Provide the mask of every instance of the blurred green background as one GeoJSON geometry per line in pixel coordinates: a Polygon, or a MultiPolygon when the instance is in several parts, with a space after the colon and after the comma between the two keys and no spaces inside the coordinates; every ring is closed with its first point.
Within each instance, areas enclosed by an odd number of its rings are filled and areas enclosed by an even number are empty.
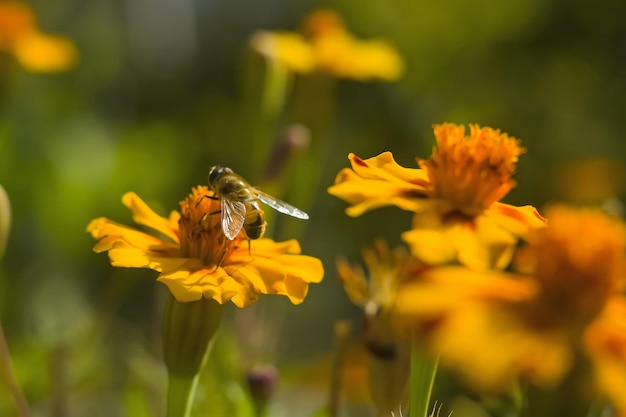
{"type": "MultiPolygon", "coordinates": [[[[174,210],[194,185],[206,184],[209,166],[223,164],[311,214],[308,222],[273,215],[270,235],[278,239],[298,237],[305,253],[322,258],[327,273],[322,284],[312,286],[305,302],[297,308],[281,297],[265,297],[251,311],[238,311],[231,305],[197,401],[196,415],[242,415],[243,373],[248,365],[260,362],[276,363],[282,374],[274,415],[308,416],[325,403],[335,320],[352,318],[357,338],[360,311],[350,304],[335,276],[335,258],[341,254],[358,261],[360,248],[381,235],[396,245],[411,216],[389,207],[352,220],[343,214],[345,204],[325,192],[339,170],[347,165],[349,151],[366,158],[390,149],[400,164],[415,167],[415,157],[428,157],[433,144],[432,123],[476,123],[497,128],[519,138],[528,150],[519,162],[517,187],[506,199],[508,203],[542,205],[555,200],[577,203],[595,203],[623,196],[622,169],[626,154],[623,128],[626,112],[626,2],[615,0],[522,0],[507,2],[492,0],[387,1],[185,0],[36,0],[30,1],[43,31],[70,36],[80,52],[80,63],[74,70],[54,75],[33,73],[20,67],[9,54],[0,55],[0,183],[7,189],[13,208],[13,223],[7,251],[0,267],[0,313],[18,378],[36,415],[69,416],[161,415],[166,377],[160,358],[159,323],[165,286],[154,283],[155,271],[111,268],[105,255],[92,253],[93,240],[84,230],[91,219],[104,216],[130,225],[130,215],[119,199],[132,189],[162,216],[174,210]],[[263,60],[250,51],[249,38],[256,30],[296,30],[304,14],[319,7],[330,7],[342,15],[349,30],[360,38],[382,38],[395,45],[406,63],[405,75],[396,83],[362,83],[316,75],[296,77],[279,118],[268,121],[261,115],[260,99],[264,70],[263,60]],[[300,150],[276,182],[263,175],[271,145],[292,124],[304,125],[310,139],[310,148],[300,150]]],[[[349,395],[344,415],[372,416],[356,392],[349,395]]],[[[0,415],[13,415],[8,395],[0,388],[0,415]]],[[[458,405],[454,416],[485,415],[458,405]]]]}

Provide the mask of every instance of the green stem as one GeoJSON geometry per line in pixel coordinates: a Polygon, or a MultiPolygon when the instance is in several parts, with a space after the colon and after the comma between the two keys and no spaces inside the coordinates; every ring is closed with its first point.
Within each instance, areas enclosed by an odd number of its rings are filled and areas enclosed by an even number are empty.
{"type": "Polygon", "coordinates": [[[252,158],[252,172],[257,176],[261,171],[265,160],[269,155],[272,145],[277,137],[279,120],[283,110],[292,79],[292,75],[288,69],[282,64],[270,59],[266,59],[265,76],[261,98],[258,125],[255,130],[254,134],[252,158]]]}
{"type": "Polygon", "coordinates": [[[18,415],[20,417],[29,417],[31,414],[27,401],[16,380],[12,368],[10,355],[1,323],[0,324],[0,375],[4,383],[8,388],[11,394],[12,399],[18,415]]]}
{"type": "Polygon", "coordinates": [[[192,405],[194,396],[198,383],[199,375],[178,375],[170,373],[167,396],[167,412],[166,417],[189,417],[191,414],[192,405]]]}
{"type": "Polygon", "coordinates": [[[430,401],[437,371],[438,359],[434,360],[426,354],[414,339],[411,349],[410,389],[410,400],[409,417],[429,417],[430,401]]]}

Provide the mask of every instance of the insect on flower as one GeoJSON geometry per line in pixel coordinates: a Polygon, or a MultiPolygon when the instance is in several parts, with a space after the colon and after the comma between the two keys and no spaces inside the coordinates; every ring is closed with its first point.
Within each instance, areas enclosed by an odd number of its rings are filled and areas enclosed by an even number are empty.
{"type": "Polygon", "coordinates": [[[259,202],[263,202],[281,213],[305,220],[309,218],[308,214],[303,211],[268,194],[263,192],[247,183],[242,177],[233,172],[230,168],[219,166],[213,166],[210,170],[208,178],[208,186],[215,194],[215,198],[220,200],[221,206],[221,223],[224,234],[229,240],[233,240],[243,228],[248,239],[257,239],[263,236],[266,227],[265,214],[259,202]]]}

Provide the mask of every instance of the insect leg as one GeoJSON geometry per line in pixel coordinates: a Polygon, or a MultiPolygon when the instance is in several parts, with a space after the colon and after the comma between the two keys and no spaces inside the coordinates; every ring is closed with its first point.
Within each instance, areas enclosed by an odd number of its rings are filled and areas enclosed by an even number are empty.
{"type": "Polygon", "coordinates": [[[200,203],[206,198],[213,200],[219,200],[219,198],[215,196],[208,195],[204,194],[196,203],[196,209],[200,203]]]}

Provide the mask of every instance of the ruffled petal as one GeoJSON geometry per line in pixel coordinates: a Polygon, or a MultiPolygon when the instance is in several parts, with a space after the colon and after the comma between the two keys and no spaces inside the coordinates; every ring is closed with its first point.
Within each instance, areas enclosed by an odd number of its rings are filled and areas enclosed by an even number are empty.
{"type": "Polygon", "coordinates": [[[544,217],[540,215],[535,207],[529,205],[518,207],[507,204],[497,202],[491,205],[489,209],[485,211],[485,215],[493,218],[498,222],[500,226],[516,236],[524,236],[530,231],[538,229],[547,226],[547,221],[544,217]]]}
{"type": "Polygon", "coordinates": [[[278,243],[268,239],[262,239],[251,242],[250,255],[247,248],[241,248],[229,256],[227,265],[223,268],[238,282],[247,284],[248,294],[241,294],[237,301],[246,306],[255,302],[259,294],[275,294],[286,295],[292,303],[297,304],[301,303],[307,294],[309,283],[316,283],[322,280],[324,271],[320,260],[309,256],[296,254],[300,252],[298,243],[294,240],[278,243]]]}
{"type": "Polygon", "coordinates": [[[98,218],[89,223],[87,230],[98,241],[94,247],[94,251],[98,253],[112,249],[115,246],[124,246],[138,249],[154,251],[176,251],[177,247],[174,243],[167,242],[155,237],[104,218],[98,218]]]}
{"type": "Polygon", "coordinates": [[[174,253],[169,253],[157,251],[149,251],[128,247],[122,246],[120,247],[114,247],[109,250],[109,257],[112,266],[121,267],[146,268],[152,269],[159,272],[180,269],[185,269],[185,265],[189,262],[189,258],[183,258],[171,257],[174,253]]]}
{"type": "Polygon", "coordinates": [[[222,304],[226,303],[242,291],[245,291],[245,286],[235,280],[222,268],[214,268],[210,269],[204,268],[200,261],[191,259],[186,265],[185,269],[173,269],[160,275],[157,280],[166,285],[177,300],[181,302],[188,302],[198,300],[202,298],[213,299],[222,304]]]}
{"type": "Polygon", "coordinates": [[[422,210],[424,200],[428,197],[430,185],[425,172],[419,169],[404,168],[397,164],[390,152],[385,152],[377,156],[364,160],[351,153],[349,157],[352,165],[352,169],[347,168],[340,171],[335,180],[335,184],[327,190],[330,194],[343,199],[353,206],[345,210],[349,216],[356,217],[369,210],[384,206],[394,205],[404,210],[418,212],[422,210]]]}
{"type": "Polygon", "coordinates": [[[402,238],[411,248],[412,253],[419,259],[431,265],[441,265],[457,261],[463,265],[476,270],[503,269],[507,267],[513,255],[518,238],[502,227],[497,220],[486,216],[479,216],[474,219],[467,219],[450,222],[444,222],[434,209],[420,214],[415,215],[413,229],[402,234],[402,238]]]}
{"type": "Polygon", "coordinates": [[[127,192],[122,198],[122,203],[132,211],[133,215],[133,220],[138,224],[146,226],[163,234],[168,237],[174,242],[178,243],[178,221],[180,218],[180,213],[173,211],[168,219],[162,217],[157,214],[136,194],[132,192],[127,192]]]}

